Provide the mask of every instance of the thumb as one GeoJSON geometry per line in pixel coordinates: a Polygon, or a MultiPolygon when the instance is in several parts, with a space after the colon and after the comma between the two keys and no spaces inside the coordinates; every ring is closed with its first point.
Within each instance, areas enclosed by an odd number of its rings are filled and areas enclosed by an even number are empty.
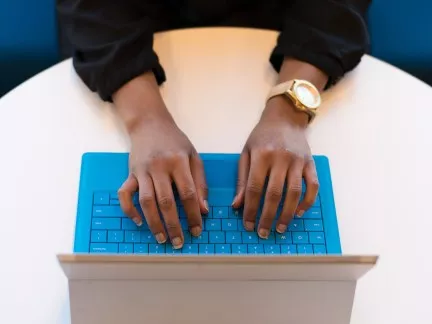
{"type": "Polygon", "coordinates": [[[248,150],[243,150],[239,160],[238,169],[238,174],[236,190],[236,195],[233,200],[232,207],[237,208],[241,207],[243,204],[245,195],[245,191],[249,173],[250,163],[250,156],[248,150]]]}
{"type": "Polygon", "coordinates": [[[194,153],[191,158],[190,162],[191,172],[197,192],[198,199],[200,210],[202,214],[208,214],[209,210],[207,199],[208,197],[208,189],[205,177],[204,166],[202,161],[198,154],[199,153],[194,153]]]}

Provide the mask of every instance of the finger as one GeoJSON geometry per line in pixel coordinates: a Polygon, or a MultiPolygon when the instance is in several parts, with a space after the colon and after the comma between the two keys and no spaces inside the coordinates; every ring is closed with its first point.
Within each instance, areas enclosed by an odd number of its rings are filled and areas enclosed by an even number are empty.
{"type": "Polygon", "coordinates": [[[184,238],[181,228],[176,206],[173,192],[170,177],[165,172],[160,174],[153,174],[152,179],[154,184],[158,205],[160,210],[163,216],[166,228],[172,244],[175,249],[179,249],[183,246],[184,238]]]}
{"type": "Polygon", "coordinates": [[[133,195],[137,192],[138,188],[138,183],[134,175],[130,174],[126,181],[122,185],[119,189],[118,194],[120,205],[124,213],[138,226],[142,226],[142,220],[141,216],[138,211],[135,207],[133,201],[133,195]]]}
{"type": "Polygon", "coordinates": [[[249,173],[250,160],[249,151],[244,150],[241,155],[239,160],[238,169],[238,174],[236,190],[236,195],[233,200],[232,207],[237,208],[241,207],[244,201],[247,182],[249,173]]]}
{"type": "Polygon", "coordinates": [[[189,226],[191,234],[195,236],[200,236],[202,229],[202,220],[200,208],[198,201],[198,195],[195,186],[194,179],[193,179],[189,165],[189,160],[186,158],[180,162],[175,170],[172,175],[185,211],[187,216],[189,226]]]}
{"type": "Polygon", "coordinates": [[[272,225],[274,219],[277,213],[280,202],[282,198],[283,190],[287,173],[289,166],[289,159],[278,159],[275,163],[271,170],[269,180],[266,191],[262,215],[261,216],[258,231],[258,235],[262,238],[268,238],[272,225]]]}
{"type": "Polygon", "coordinates": [[[319,183],[315,164],[312,158],[305,166],[303,171],[303,175],[305,180],[306,188],[304,199],[302,200],[297,208],[296,214],[300,217],[303,216],[304,212],[308,210],[312,206],[316,199],[319,189],[319,183]]]}
{"type": "Polygon", "coordinates": [[[207,198],[208,198],[208,188],[206,182],[203,162],[197,153],[195,153],[191,156],[190,163],[190,167],[197,194],[200,210],[202,214],[208,214],[209,210],[207,198]]]}
{"type": "Polygon", "coordinates": [[[166,232],[162,222],[158,211],[154,189],[154,185],[152,180],[150,176],[146,174],[147,175],[140,175],[138,180],[139,184],[139,202],[142,209],[148,225],[150,230],[153,234],[156,240],[161,244],[166,242],[167,238],[166,232]]]}
{"type": "Polygon", "coordinates": [[[287,180],[287,191],[282,212],[279,219],[276,229],[278,233],[284,233],[292,219],[299,203],[300,198],[302,189],[302,176],[303,168],[304,164],[303,159],[297,159],[291,163],[288,171],[287,180]]]}
{"type": "Polygon", "coordinates": [[[243,214],[244,226],[246,230],[251,231],[254,229],[257,215],[260,203],[260,201],[268,170],[268,164],[263,157],[259,154],[251,154],[251,164],[246,187],[245,192],[245,197],[243,214]]]}

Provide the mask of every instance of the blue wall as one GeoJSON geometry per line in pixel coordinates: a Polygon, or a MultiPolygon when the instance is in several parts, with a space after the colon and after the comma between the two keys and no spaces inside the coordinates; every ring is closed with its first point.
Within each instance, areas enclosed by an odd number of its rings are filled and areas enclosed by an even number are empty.
{"type": "Polygon", "coordinates": [[[50,66],[59,60],[59,52],[57,46],[57,29],[55,7],[56,0],[0,0],[0,96],[15,86],[42,70],[50,66]]]}

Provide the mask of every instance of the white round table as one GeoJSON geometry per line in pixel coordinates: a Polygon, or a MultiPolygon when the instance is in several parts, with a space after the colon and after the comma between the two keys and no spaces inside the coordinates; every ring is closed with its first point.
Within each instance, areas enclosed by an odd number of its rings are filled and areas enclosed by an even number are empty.
{"type": "MultiPolygon", "coordinates": [[[[330,159],[343,252],[349,254],[379,254],[381,258],[378,266],[358,283],[352,318],[352,324],[413,323],[431,323],[430,293],[432,286],[432,262],[430,257],[432,229],[431,191],[432,139],[432,88],[403,72],[366,55],[357,69],[324,96],[325,102],[320,114],[310,128],[310,143],[314,153],[327,155],[330,159]]],[[[72,251],[81,154],[87,151],[128,151],[128,138],[111,105],[102,102],[84,86],[67,60],[36,76],[0,99],[0,147],[2,151],[0,163],[0,323],[17,323],[48,324],[70,322],[67,281],[56,261],[56,253],[72,251]]],[[[156,35],[155,46],[169,78],[162,92],[175,119],[200,152],[239,152],[262,110],[265,97],[276,76],[267,60],[278,33],[269,31],[221,28],[180,30],[156,35]]]]}

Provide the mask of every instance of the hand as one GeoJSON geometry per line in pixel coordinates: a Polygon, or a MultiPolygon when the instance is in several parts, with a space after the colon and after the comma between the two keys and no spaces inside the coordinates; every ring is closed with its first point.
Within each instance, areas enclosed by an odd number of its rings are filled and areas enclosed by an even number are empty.
{"type": "Polygon", "coordinates": [[[177,126],[160,99],[154,99],[151,106],[142,105],[140,100],[130,100],[131,96],[120,94],[115,97],[115,102],[128,127],[131,143],[131,150],[129,160],[129,176],[120,189],[118,193],[121,206],[124,211],[139,227],[142,223],[142,218],[133,203],[132,196],[139,189],[139,202],[149,227],[158,242],[163,244],[167,239],[167,231],[174,248],[181,248],[184,242],[184,238],[179,219],[172,184],[175,184],[186,213],[191,234],[198,237],[202,230],[202,219],[201,214],[208,212],[207,201],[207,190],[202,161],[188,138],[177,126]],[[139,102],[138,109],[133,109],[133,102],[139,102]],[[159,214],[159,209],[162,214],[165,227],[159,214]],[[131,113],[135,118],[130,117],[131,113]]]}
{"type": "Polygon", "coordinates": [[[284,200],[283,208],[278,221],[276,229],[279,233],[283,233],[295,214],[301,216],[314,203],[318,190],[318,180],[314,163],[306,137],[307,115],[296,111],[288,100],[280,96],[270,100],[261,118],[248,139],[241,155],[239,163],[239,171],[236,197],[234,198],[233,207],[238,208],[244,204],[243,215],[245,229],[249,231],[254,230],[257,215],[267,176],[268,180],[263,209],[258,227],[258,235],[262,238],[268,238],[280,202],[284,200]],[[300,202],[302,187],[302,176],[306,183],[306,191],[303,201],[300,202]],[[285,197],[282,196],[285,183],[287,188],[285,197]]]}

